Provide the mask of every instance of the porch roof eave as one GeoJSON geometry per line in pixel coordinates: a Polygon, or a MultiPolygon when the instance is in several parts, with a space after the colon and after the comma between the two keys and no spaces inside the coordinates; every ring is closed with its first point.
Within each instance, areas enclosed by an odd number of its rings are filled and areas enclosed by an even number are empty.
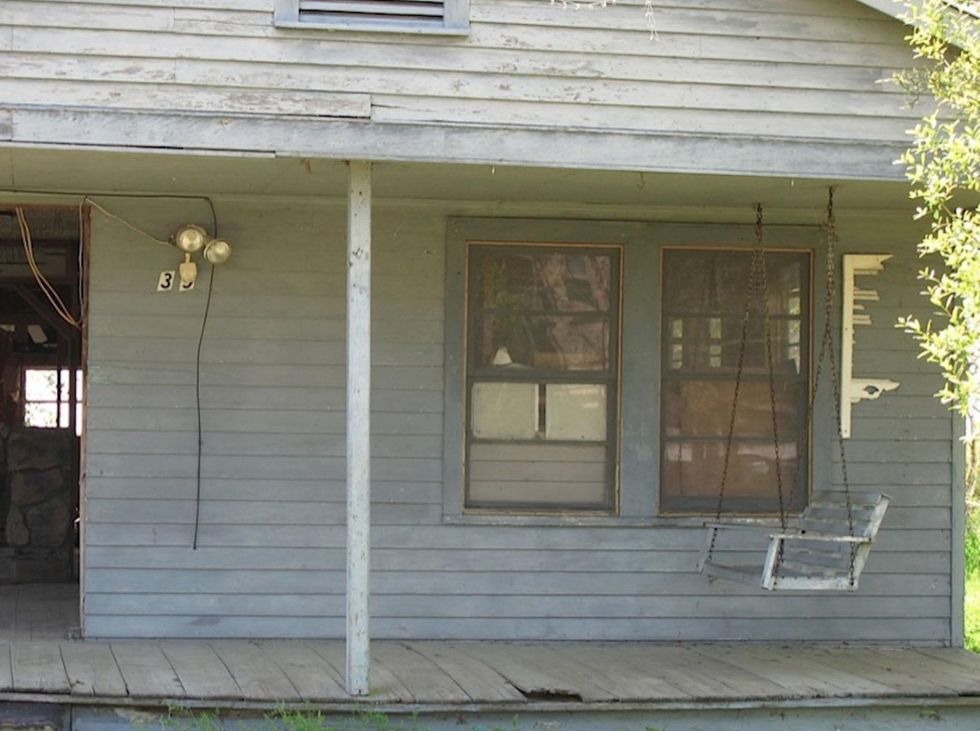
{"type": "Polygon", "coordinates": [[[906,146],[900,141],[789,137],[661,131],[598,130],[594,129],[388,123],[361,119],[212,114],[84,108],[0,107],[0,147],[56,147],[113,151],[322,159],[524,166],[592,170],[782,177],[801,179],[901,181],[902,169],[894,163],[906,146]]]}

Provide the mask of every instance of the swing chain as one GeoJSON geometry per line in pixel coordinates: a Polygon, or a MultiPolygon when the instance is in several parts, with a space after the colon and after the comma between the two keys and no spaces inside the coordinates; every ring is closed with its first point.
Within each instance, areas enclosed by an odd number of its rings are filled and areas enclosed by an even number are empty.
{"type": "MultiPolygon", "coordinates": [[[[765,256],[763,246],[762,205],[757,203],[756,212],[755,237],[750,268],[749,284],[745,297],[735,377],[732,409],[730,414],[723,460],[722,472],[715,514],[716,522],[720,522],[723,512],[725,493],[729,476],[730,460],[734,439],[737,410],[743,377],[748,338],[753,304],[760,293],[764,302],[763,309],[767,313],[766,294],[765,256]]],[[[713,531],[706,555],[709,561],[713,556],[718,531],[713,531]]],[[[771,379],[770,384],[773,400],[775,397],[774,386],[771,379]]],[[[785,519],[781,512],[782,526],[785,530],[785,519]]],[[[782,503],[782,489],[780,483],[780,503],[782,503]]]]}
{"type": "MultiPolygon", "coordinates": [[[[846,451],[841,420],[841,394],[836,353],[833,342],[834,306],[837,278],[836,255],[837,234],[834,210],[834,187],[829,187],[825,231],[827,247],[826,252],[826,272],[824,298],[824,326],[819,349],[816,359],[811,392],[807,412],[807,428],[812,431],[815,411],[816,397],[822,377],[824,360],[829,362],[835,409],[834,413],[842,474],[847,517],[849,537],[853,538],[855,534],[852,501],[850,492],[846,451]]],[[[855,582],[854,567],[856,552],[856,544],[852,541],[849,545],[850,554],[849,569],[849,581],[852,587],[855,582]]]]}
{"type": "MultiPolygon", "coordinates": [[[[765,252],[763,246],[762,207],[760,203],[757,207],[756,232],[756,247],[758,252],[761,287],[762,312],[765,334],[766,360],[770,401],[770,408],[776,476],[780,529],[785,533],[787,529],[786,515],[778,423],[777,398],[775,380],[772,327],[769,309],[767,271],[765,252]]],[[[778,582],[780,569],[783,561],[784,542],[780,541],[773,571],[773,582],[778,582]]]]}
{"type": "MultiPolygon", "coordinates": [[[[734,436],[737,409],[745,361],[746,346],[753,303],[761,287],[762,311],[764,321],[771,410],[776,464],[776,472],[781,528],[786,531],[786,522],[777,417],[772,333],[767,296],[766,266],[762,232],[762,206],[758,203],[756,211],[755,243],[753,248],[749,286],[746,295],[734,388],[733,406],[729,421],[720,487],[716,509],[716,520],[720,522],[722,514],[734,436]]],[[[837,436],[845,499],[849,537],[855,537],[852,497],[850,491],[846,451],[841,420],[841,388],[837,358],[833,342],[834,302],[836,290],[836,254],[837,234],[834,210],[834,188],[830,186],[826,214],[826,285],[824,295],[824,328],[815,364],[806,417],[807,430],[812,431],[815,411],[816,395],[822,375],[824,358],[828,360],[832,382],[837,436]]],[[[849,584],[855,587],[855,563],[857,543],[850,541],[849,584]]],[[[718,530],[714,530],[706,553],[708,560],[712,559],[718,530]]],[[[782,541],[773,571],[776,581],[782,561],[782,541]]],[[[793,480],[794,495],[799,485],[799,469],[793,480]]]]}
{"type": "MultiPolygon", "coordinates": [[[[850,491],[846,450],[841,418],[842,398],[836,352],[831,339],[834,295],[836,288],[836,251],[837,236],[834,209],[834,190],[831,186],[828,196],[826,233],[827,239],[827,290],[825,300],[825,314],[829,356],[835,412],[834,412],[847,516],[849,538],[854,538],[855,534],[852,501],[850,491]]],[[[853,587],[855,580],[854,569],[856,550],[856,543],[850,542],[849,583],[853,587]]]]}
{"type": "Polygon", "coordinates": [[[780,525],[781,529],[784,533],[787,528],[785,506],[777,412],[777,398],[775,380],[773,345],[772,324],[769,310],[767,277],[765,252],[762,246],[763,237],[762,220],[762,206],[758,203],[757,208],[756,233],[756,245],[760,259],[759,266],[761,282],[762,312],[764,325],[770,405],[775,463],[780,525]]]}

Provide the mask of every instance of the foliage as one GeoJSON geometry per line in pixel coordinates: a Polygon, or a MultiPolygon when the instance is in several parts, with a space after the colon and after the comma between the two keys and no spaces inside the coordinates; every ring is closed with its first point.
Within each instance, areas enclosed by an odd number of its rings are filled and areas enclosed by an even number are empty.
{"type": "Polygon", "coordinates": [[[946,382],[938,395],[945,404],[965,415],[980,394],[980,214],[975,207],[980,188],[980,20],[976,15],[980,2],[952,3],[942,0],[924,0],[910,3],[907,19],[914,28],[908,39],[920,64],[916,70],[899,75],[898,80],[904,88],[916,94],[927,92],[936,99],[936,109],[914,128],[914,143],[901,159],[912,187],[910,196],[920,202],[916,217],[928,220],[931,229],[918,248],[923,257],[939,257],[942,266],[927,266],[918,273],[930,302],[936,307],[943,322],[939,326],[907,316],[899,323],[920,342],[921,356],[941,366],[946,382]]]}
{"type": "Polygon", "coordinates": [[[964,612],[964,642],[965,648],[975,653],[980,653],[980,578],[967,579],[964,612]]]}
{"type": "Polygon", "coordinates": [[[974,510],[967,513],[965,549],[965,563],[966,585],[964,613],[965,625],[965,647],[971,651],[980,653],[980,513],[974,510]]]}
{"type": "Polygon", "coordinates": [[[967,512],[965,547],[965,571],[967,579],[975,579],[980,580],[980,514],[975,509],[967,512]]]}
{"type": "MultiPolygon", "coordinates": [[[[254,729],[261,731],[430,731],[429,726],[421,725],[414,714],[393,721],[389,716],[376,710],[365,709],[352,711],[337,725],[329,721],[320,710],[294,710],[281,703],[275,711],[257,719],[220,717],[218,710],[196,710],[175,704],[168,706],[166,714],[155,719],[158,725],[140,724],[142,731],[158,728],[163,731],[247,731],[254,729]]],[[[476,726],[473,731],[518,731],[520,727],[518,717],[514,715],[508,728],[476,726]]]]}

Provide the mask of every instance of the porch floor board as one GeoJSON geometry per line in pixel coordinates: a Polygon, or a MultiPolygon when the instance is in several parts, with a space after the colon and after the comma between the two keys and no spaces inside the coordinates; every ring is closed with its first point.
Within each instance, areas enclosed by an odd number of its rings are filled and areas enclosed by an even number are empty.
{"type": "MultiPolygon", "coordinates": [[[[367,703],[437,707],[531,707],[537,704],[604,705],[612,703],[646,705],[794,702],[886,702],[898,699],[980,698],[980,656],[952,648],[840,647],[700,644],[378,641],[373,644],[373,689],[367,703]]],[[[343,685],[343,642],[290,640],[150,641],[0,642],[0,701],[31,697],[58,702],[154,706],[203,703],[231,708],[269,708],[283,702],[335,708],[353,703],[343,685]]]]}

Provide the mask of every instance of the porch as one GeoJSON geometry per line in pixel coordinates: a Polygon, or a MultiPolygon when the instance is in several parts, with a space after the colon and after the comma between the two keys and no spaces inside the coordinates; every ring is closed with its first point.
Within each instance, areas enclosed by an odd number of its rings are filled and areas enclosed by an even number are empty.
{"type": "MultiPolygon", "coordinates": [[[[79,588],[77,583],[36,583],[26,584],[0,585],[0,642],[60,641],[79,634],[79,588]]],[[[3,656],[0,652],[0,665],[3,656]]]]}
{"type": "Polygon", "coordinates": [[[355,704],[344,688],[344,642],[321,640],[195,640],[10,642],[0,645],[0,701],[26,701],[83,706],[203,708],[240,711],[269,711],[283,703],[332,712],[368,707],[391,713],[448,712],[528,713],[570,711],[903,706],[953,706],[980,709],[980,658],[960,649],[916,647],[627,643],[543,643],[380,641],[371,644],[371,695],[355,704]]]}

